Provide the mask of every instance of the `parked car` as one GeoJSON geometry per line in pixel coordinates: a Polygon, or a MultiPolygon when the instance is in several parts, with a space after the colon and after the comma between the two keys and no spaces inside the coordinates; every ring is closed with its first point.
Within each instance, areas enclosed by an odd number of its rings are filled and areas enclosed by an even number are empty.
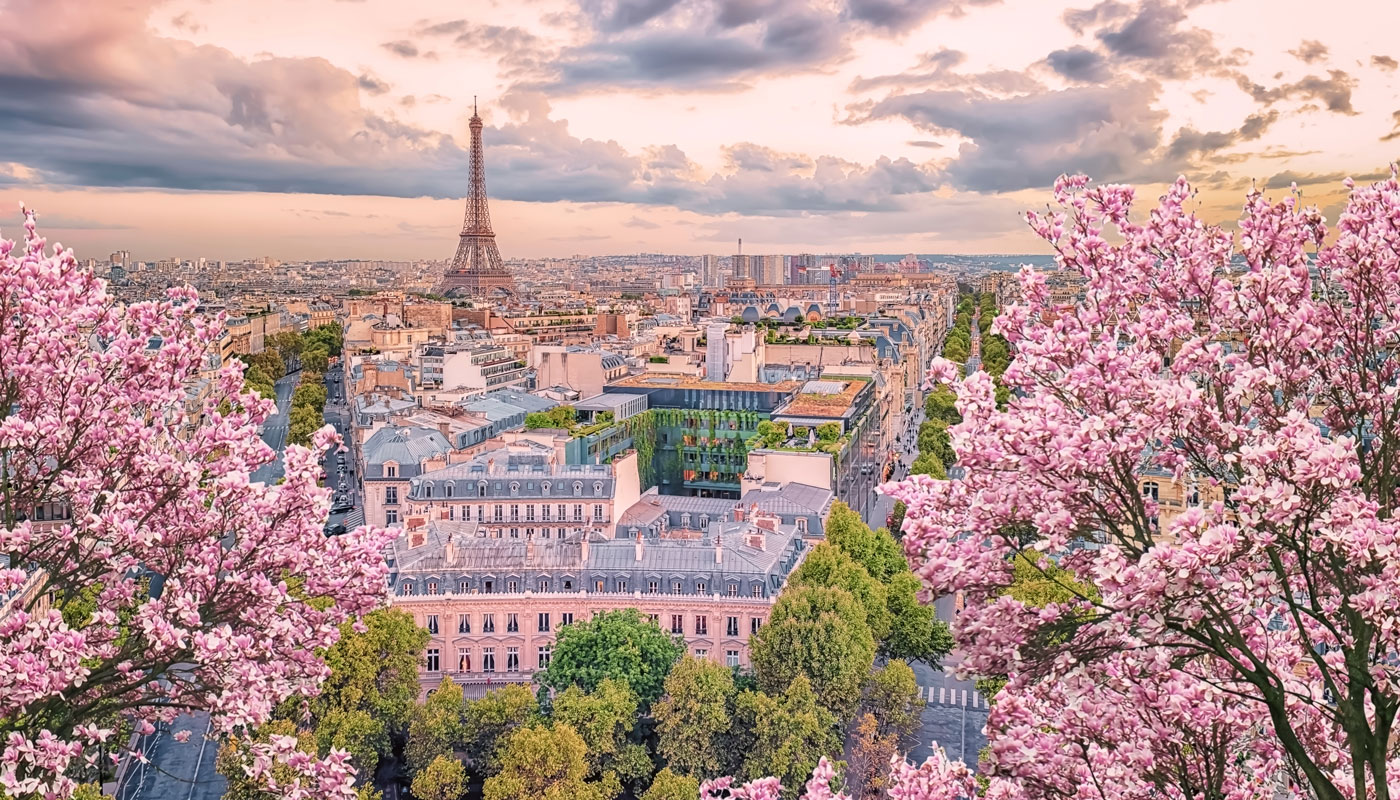
{"type": "Polygon", "coordinates": [[[336,500],[332,506],[331,513],[338,513],[347,512],[354,509],[354,505],[350,502],[348,497],[341,495],[336,500]]]}

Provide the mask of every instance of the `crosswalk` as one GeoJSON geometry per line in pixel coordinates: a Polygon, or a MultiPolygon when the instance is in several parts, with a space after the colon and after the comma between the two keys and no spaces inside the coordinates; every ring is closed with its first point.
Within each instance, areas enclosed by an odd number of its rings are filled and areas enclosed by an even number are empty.
{"type": "Polygon", "coordinates": [[[934,704],[985,710],[989,707],[987,699],[975,690],[943,687],[919,686],[919,699],[928,704],[934,704]]]}

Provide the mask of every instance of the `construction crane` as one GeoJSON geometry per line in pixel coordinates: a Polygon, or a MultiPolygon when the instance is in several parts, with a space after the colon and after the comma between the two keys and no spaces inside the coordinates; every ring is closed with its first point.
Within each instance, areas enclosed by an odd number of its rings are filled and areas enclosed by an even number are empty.
{"type": "Polygon", "coordinates": [[[837,280],[841,272],[840,268],[835,264],[831,264],[829,270],[829,277],[828,310],[828,314],[834,314],[839,304],[837,288],[837,280]]]}

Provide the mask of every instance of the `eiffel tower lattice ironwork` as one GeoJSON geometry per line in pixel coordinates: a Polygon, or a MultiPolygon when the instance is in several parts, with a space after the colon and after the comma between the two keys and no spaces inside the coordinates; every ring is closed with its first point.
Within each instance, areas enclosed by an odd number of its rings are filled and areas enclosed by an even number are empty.
{"type": "Polygon", "coordinates": [[[482,138],[483,123],[477,111],[474,98],[473,116],[470,120],[471,141],[470,150],[470,189],[466,201],[465,217],[456,253],[450,266],[442,279],[441,291],[450,296],[477,296],[488,295],[501,290],[511,293],[515,290],[513,278],[505,268],[491,227],[485,183],[482,138]]]}

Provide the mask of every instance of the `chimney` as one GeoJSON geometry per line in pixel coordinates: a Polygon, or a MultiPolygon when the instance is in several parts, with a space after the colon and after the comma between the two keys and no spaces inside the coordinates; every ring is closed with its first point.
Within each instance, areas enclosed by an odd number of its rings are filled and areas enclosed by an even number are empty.
{"type": "Polygon", "coordinates": [[[640,563],[643,559],[643,554],[644,548],[643,541],[643,537],[641,533],[639,533],[636,539],[635,546],[635,560],[640,563]]]}
{"type": "Polygon", "coordinates": [[[722,564],[723,555],[722,538],[717,535],[715,542],[715,564],[722,564]]]}
{"type": "Polygon", "coordinates": [[[589,555],[589,535],[585,532],[581,538],[581,556],[583,561],[587,562],[589,555]]]}
{"type": "Polygon", "coordinates": [[[533,562],[535,555],[535,543],[533,537],[527,537],[526,542],[526,558],[527,562],[533,562]]]}
{"type": "Polygon", "coordinates": [[[755,515],[753,519],[754,524],[760,529],[771,532],[776,532],[778,518],[768,514],[762,514],[760,515],[755,515]]]}
{"type": "Polygon", "coordinates": [[[745,520],[745,511],[741,505],[736,505],[734,509],[734,521],[741,522],[745,520]]]}
{"type": "Polygon", "coordinates": [[[444,558],[449,565],[455,563],[455,557],[456,553],[455,548],[455,536],[450,534],[449,533],[444,550],[444,558]]]}

